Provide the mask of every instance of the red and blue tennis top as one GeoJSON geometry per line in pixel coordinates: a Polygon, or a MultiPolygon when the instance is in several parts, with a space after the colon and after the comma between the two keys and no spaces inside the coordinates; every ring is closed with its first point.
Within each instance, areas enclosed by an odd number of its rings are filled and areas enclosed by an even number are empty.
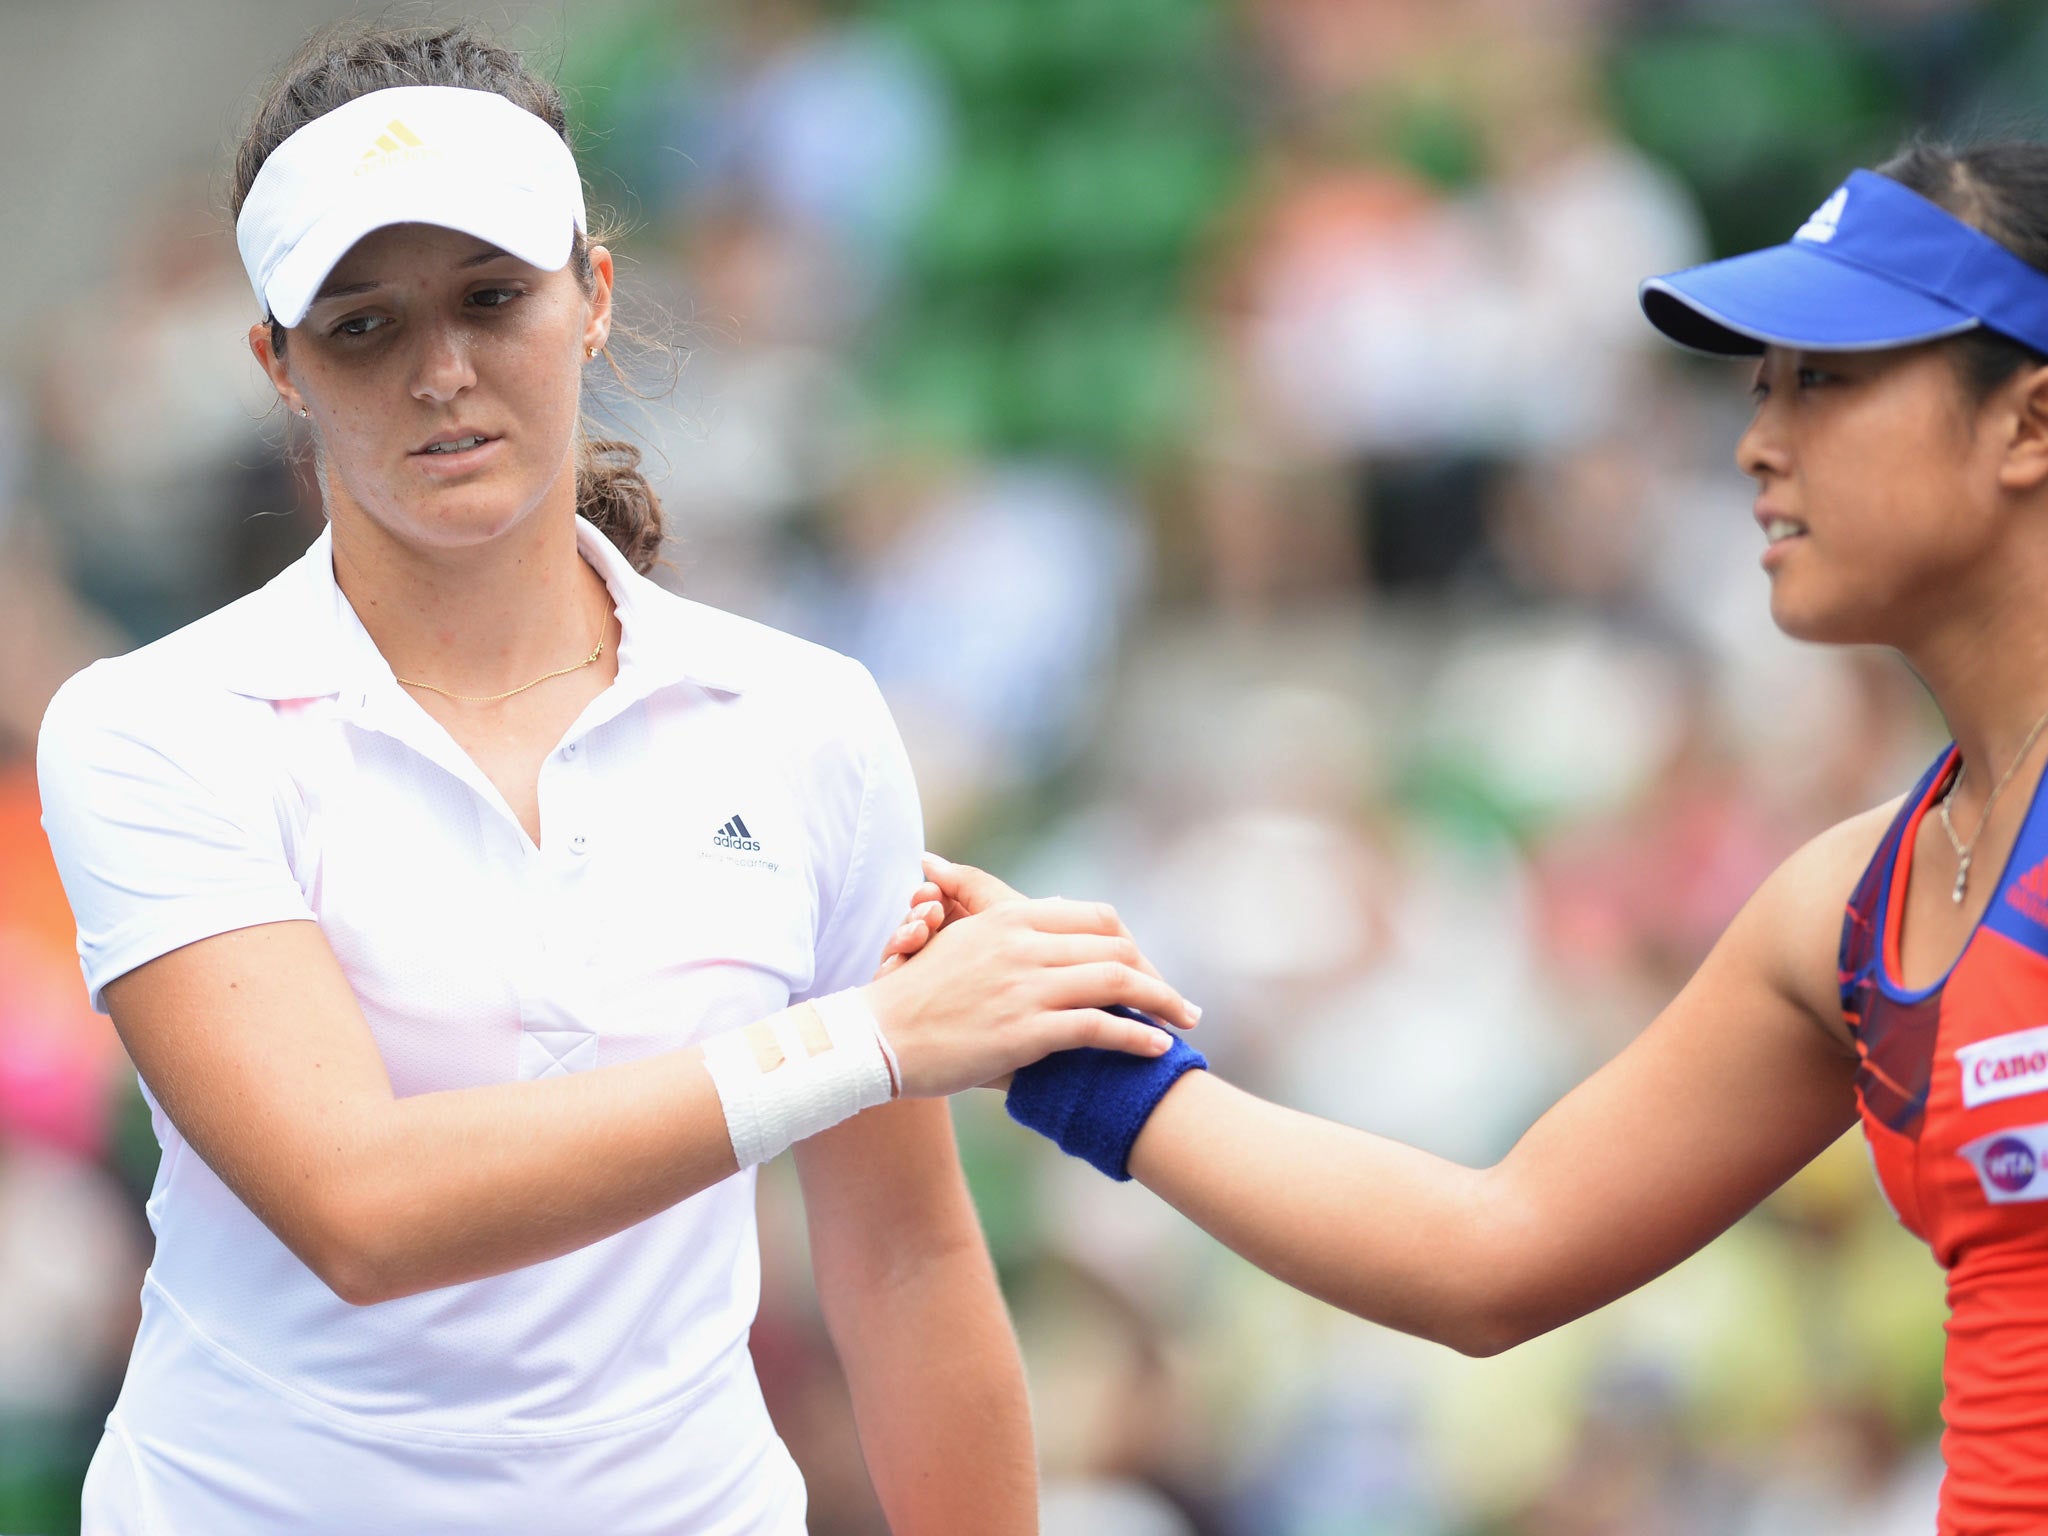
{"type": "Polygon", "coordinates": [[[1845,919],[1840,954],[1841,1003],[1859,1055],[1856,1099],[1881,1186],[1904,1226],[1927,1243],[1946,1272],[1950,1315],[1944,1365],[1944,1480],[1939,1527],[1942,1536],[2002,1536],[2048,1531],[2048,808],[2039,789],[1986,911],[1948,972],[1929,987],[1910,990],[1898,982],[1902,904],[1917,834],[1958,770],[1958,756],[1951,746],[1909,795],[1854,891],[1845,919]]]}

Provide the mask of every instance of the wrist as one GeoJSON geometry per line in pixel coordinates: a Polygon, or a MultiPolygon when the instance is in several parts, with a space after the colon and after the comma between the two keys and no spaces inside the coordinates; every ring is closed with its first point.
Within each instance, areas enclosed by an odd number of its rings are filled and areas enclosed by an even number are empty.
{"type": "Polygon", "coordinates": [[[703,1042],[702,1059],[720,1099],[736,1162],[741,1170],[771,1160],[790,1145],[894,1097],[893,1058],[866,1001],[857,989],[827,995],[703,1042]]]}
{"type": "Polygon", "coordinates": [[[904,1011],[900,990],[890,984],[892,978],[879,978],[849,991],[866,1010],[873,1024],[877,1047],[884,1059],[890,1076],[892,1099],[904,1095],[904,1078],[901,1060],[894,1046],[894,1036],[900,1032],[899,1020],[904,1011]]]}
{"type": "Polygon", "coordinates": [[[850,990],[859,996],[882,1033],[893,1041],[900,1038],[912,1010],[911,1000],[905,989],[912,984],[907,979],[908,967],[904,966],[850,990]]]}
{"type": "Polygon", "coordinates": [[[1209,1071],[1185,1071],[1168,1087],[1146,1119],[1132,1145],[1128,1161],[1129,1174],[1136,1181],[1153,1188],[1160,1174],[1173,1163],[1177,1148],[1183,1147],[1183,1132],[1190,1121],[1200,1119],[1201,1099],[1217,1081],[1209,1071]]]}
{"type": "Polygon", "coordinates": [[[1161,1057],[1145,1057],[1107,1050],[1084,1048],[1058,1052],[1018,1071],[1013,1078],[1006,1105],[1011,1118],[1053,1140],[1063,1150],[1086,1161],[1111,1178],[1121,1181],[1131,1179],[1130,1155],[1154,1109],[1183,1076],[1208,1064],[1201,1055],[1174,1036],[1171,1048],[1161,1057]]]}

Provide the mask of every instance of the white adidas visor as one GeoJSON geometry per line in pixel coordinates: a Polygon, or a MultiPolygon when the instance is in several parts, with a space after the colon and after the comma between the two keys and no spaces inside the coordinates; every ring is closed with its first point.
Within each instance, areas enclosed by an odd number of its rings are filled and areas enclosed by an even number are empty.
{"type": "Polygon", "coordinates": [[[299,325],[334,265],[365,235],[389,225],[418,222],[468,233],[540,269],[559,270],[568,262],[575,231],[587,232],[583,188],[573,155],[561,136],[541,119],[494,92],[442,86],[404,86],[363,94],[289,135],[264,161],[239,214],[236,231],[240,255],[264,312],[288,329],[299,325]]]}

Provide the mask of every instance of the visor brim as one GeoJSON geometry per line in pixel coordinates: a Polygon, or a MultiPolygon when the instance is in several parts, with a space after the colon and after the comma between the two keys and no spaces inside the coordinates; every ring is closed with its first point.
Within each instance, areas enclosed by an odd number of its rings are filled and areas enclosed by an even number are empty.
{"type": "Polygon", "coordinates": [[[563,216],[561,200],[532,187],[471,184],[451,187],[446,176],[412,178],[396,186],[389,180],[364,196],[344,202],[326,213],[299,239],[265,284],[263,295],[271,317],[289,329],[301,323],[328,275],[354,245],[376,230],[400,224],[417,223],[456,230],[486,242],[535,267],[549,271],[560,270],[569,260],[576,224],[563,216]]]}
{"type": "Polygon", "coordinates": [[[1910,345],[1961,333],[1982,323],[1964,309],[1862,267],[1830,257],[1813,242],[1790,242],[1643,281],[1638,297],[1646,318],[1669,339],[1692,351],[1715,356],[1755,356],[1767,345],[1822,351],[1865,351],[1910,345]]]}

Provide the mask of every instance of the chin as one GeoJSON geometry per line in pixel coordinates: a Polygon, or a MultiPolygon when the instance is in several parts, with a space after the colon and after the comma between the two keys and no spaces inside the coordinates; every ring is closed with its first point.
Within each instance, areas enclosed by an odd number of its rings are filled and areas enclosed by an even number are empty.
{"type": "Polygon", "coordinates": [[[1808,643],[1838,645],[1890,644],[1880,617],[1867,600],[1851,600],[1843,595],[1815,591],[1812,585],[1786,581],[1781,577],[1773,580],[1769,610],[1774,625],[1790,638],[1808,643]]]}
{"type": "Polygon", "coordinates": [[[503,488],[467,488],[401,509],[388,523],[395,532],[426,545],[447,548],[469,547],[491,542],[518,526],[532,511],[539,498],[519,496],[503,488]]]}

